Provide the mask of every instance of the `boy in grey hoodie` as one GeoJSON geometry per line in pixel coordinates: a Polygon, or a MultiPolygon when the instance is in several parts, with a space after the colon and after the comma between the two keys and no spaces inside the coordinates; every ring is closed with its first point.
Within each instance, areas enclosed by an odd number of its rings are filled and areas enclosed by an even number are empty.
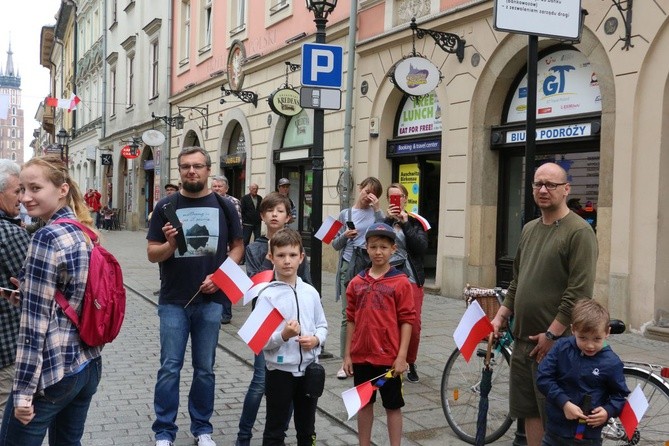
{"type": "Polygon", "coordinates": [[[266,421],[263,436],[263,446],[284,445],[291,404],[294,409],[294,422],[297,435],[297,446],[303,446],[315,444],[315,416],[317,399],[306,395],[305,386],[305,369],[311,362],[318,362],[318,356],[327,335],[327,323],[318,292],[298,276],[298,267],[304,260],[304,253],[300,234],[290,228],[279,230],[270,240],[268,258],[274,266],[275,281],[262,290],[257,299],[267,301],[283,315],[285,320],[275,331],[263,349],[266,362],[265,391],[266,401],[266,421]]]}

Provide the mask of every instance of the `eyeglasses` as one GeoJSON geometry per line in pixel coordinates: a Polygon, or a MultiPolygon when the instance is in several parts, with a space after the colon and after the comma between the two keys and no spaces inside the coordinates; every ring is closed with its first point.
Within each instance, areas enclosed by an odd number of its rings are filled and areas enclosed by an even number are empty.
{"type": "Polygon", "coordinates": [[[179,164],[179,169],[183,171],[189,171],[192,169],[190,168],[197,170],[201,170],[209,166],[205,164],[181,164],[180,166],[179,164]]]}
{"type": "Polygon", "coordinates": [[[556,190],[558,186],[562,186],[568,184],[567,182],[558,183],[548,182],[533,182],[531,187],[535,190],[540,190],[544,186],[547,190],[552,191],[556,190]]]}

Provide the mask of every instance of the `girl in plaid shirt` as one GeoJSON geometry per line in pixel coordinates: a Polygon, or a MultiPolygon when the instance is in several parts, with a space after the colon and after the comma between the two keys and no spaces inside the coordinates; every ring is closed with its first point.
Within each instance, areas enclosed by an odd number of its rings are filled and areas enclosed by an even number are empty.
{"type": "Polygon", "coordinates": [[[54,300],[56,290],[61,290],[77,312],[82,302],[87,278],[91,247],[90,241],[82,231],[70,224],[51,224],[58,218],[76,219],[92,228],[93,222],[78,186],[69,176],[67,167],[58,157],[46,156],[32,159],[25,163],[20,174],[20,181],[23,192],[21,200],[31,217],[38,217],[47,223],[34,234],[29,247],[26,260],[18,278],[21,304],[21,317],[16,356],[16,368],[12,396],[7,403],[0,433],[0,446],[6,445],[37,446],[41,445],[48,429],[50,444],[80,444],[87,412],[93,395],[97,389],[101,373],[101,347],[89,347],[81,342],[77,330],[54,300]]]}

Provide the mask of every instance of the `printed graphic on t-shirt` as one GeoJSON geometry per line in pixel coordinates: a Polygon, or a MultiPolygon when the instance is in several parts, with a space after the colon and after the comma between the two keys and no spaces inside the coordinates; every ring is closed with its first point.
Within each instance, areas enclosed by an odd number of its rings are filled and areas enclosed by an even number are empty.
{"type": "Polygon", "coordinates": [[[187,252],[182,255],[180,255],[178,250],[174,252],[175,257],[184,257],[215,256],[219,240],[219,216],[218,209],[207,207],[194,207],[192,208],[183,208],[176,211],[178,217],[182,224],[187,246],[187,252]]]}

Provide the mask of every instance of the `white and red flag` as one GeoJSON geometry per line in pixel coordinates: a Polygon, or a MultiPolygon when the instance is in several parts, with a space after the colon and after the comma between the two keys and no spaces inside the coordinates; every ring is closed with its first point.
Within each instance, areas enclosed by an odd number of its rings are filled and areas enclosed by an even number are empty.
{"type": "Polygon", "coordinates": [[[226,295],[232,303],[237,303],[244,295],[247,290],[253,286],[253,283],[239,266],[229,256],[210,278],[226,295]]]}
{"type": "Polygon", "coordinates": [[[619,418],[624,428],[628,438],[631,440],[636,428],[638,425],[642,417],[648,408],[649,404],[639,384],[630,395],[629,395],[620,415],[619,418]]]}
{"type": "Polygon", "coordinates": [[[466,362],[468,362],[478,343],[487,336],[494,330],[490,321],[478,302],[475,299],[468,307],[464,314],[455,331],[453,336],[456,344],[466,362]]]}
{"type": "Polygon", "coordinates": [[[377,389],[377,387],[373,385],[371,381],[367,381],[341,393],[348,415],[348,421],[362,408],[370,401],[373,391],[377,389]]]}
{"type": "Polygon", "coordinates": [[[411,212],[407,213],[420,222],[423,228],[426,232],[431,229],[431,226],[428,220],[422,216],[417,213],[411,212]]]}
{"type": "Polygon", "coordinates": [[[54,97],[47,97],[45,100],[45,105],[58,108],[67,109],[69,113],[73,110],[76,110],[77,106],[81,101],[79,97],[72,92],[70,99],[61,99],[54,97]]]}
{"type": "Polygon", "coordinates": [[[256,297],[258,296],[259,292],[269,284],[273,280],[274,276],[274,270],[265,270],[258,273],[251,277],[251,280],[253,284],[244,294],[243,305],[245,305],[250,302],[256,297]]]}
{"type": "Polygon", "coordinates": [[[268,342],[272,334],[285,319],[282,315],[267,299],[260,299],[257,303],[255,308],[237,334],[243,339],[257,356],[262,349],[268,342]]]}
{"type": "Polygon", "coordinates": [[[335,237],[339,231],[343,227],[343,223],[336,219],[331,216],[328,216],[323,223],[317,232],[315,233],[315,237],[323,241],[323,243],[330,244],[335,237]]]}

